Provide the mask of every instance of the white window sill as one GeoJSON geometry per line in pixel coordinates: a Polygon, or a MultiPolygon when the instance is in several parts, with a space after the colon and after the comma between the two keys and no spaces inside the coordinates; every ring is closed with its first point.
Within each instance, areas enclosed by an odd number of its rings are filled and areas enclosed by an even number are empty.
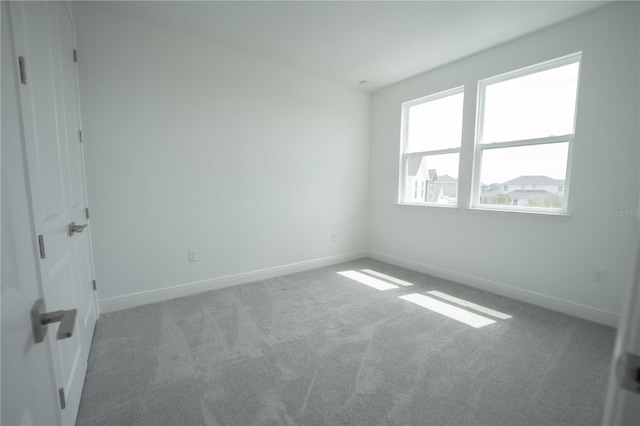
{"type": "Polygon", "coordinates": [[[459,212],[461,211],[465,212],[469,211],[473,214],[502,215],[508,215],[512,217],[523,217],[547,218],[551,220],[568,220],[572,215],[567,211],[531,210],[500,208],[495,208],[480,206],[464,208],[457,205],[445,205],[439,204],[413,203],[399,202],[395,204],[399,206],[416,207],[429,207],[459,212]]]}
{"type": "Polygon", "coordinates": [[[395,204],[399,206],[421,207],[431,207],[447,209],[452,210],[459,210],[459,206],[457,205],[451,205],[432,203],[415,203],[399,202],[395,204]]]}
{"type": "Polygon", "coordinates": [[[525,217],[527,216],[532,217],[542,217],[554,219],[568,219],[572,216],[568,211],[538,210],[511,209],[509,208],[496,208],[481,206],[476,206],[465,209],[469,211],[480,213],[506,215],[510,215],[514,217],[520,216],[525,217]]]}

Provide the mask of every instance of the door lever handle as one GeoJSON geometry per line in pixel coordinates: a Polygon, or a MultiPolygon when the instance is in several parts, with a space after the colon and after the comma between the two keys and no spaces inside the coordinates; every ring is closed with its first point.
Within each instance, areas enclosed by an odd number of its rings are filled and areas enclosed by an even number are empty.
{"type": "Polygon", "coordinates": [[[32,327],[35,343],[39,343],[43,341],[47,331],[46,325],[55,322],[60,322],[56,336],[57,340],[61,340],[72,336],[75,324],[75,320],[77,315],[77,309],[67,310],[62,310],[53,312],[45,313],[45,308],[44,299],[38,299],[34,304],[31,310],[32,327]]]}
{"type": "Polygon", "coordinates": [[[625,389],[640,394],[640,356],[632,353],[626,353],[619,357],[616,363],[616,374],[619,385],[625,389]]]}
{"type": "Polygon", "coordinates": [[[74,222],[71,222],[68,227],[69,231],[69,236],[73,236],[76,233],[81,233],[87,226],[87,224],[82,225],[78,225],[74,222]]]}

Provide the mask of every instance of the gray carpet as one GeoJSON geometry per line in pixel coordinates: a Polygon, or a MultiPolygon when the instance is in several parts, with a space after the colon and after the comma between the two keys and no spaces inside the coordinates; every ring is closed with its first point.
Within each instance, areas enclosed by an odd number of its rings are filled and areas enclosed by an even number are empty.
{"type": "MultiPolygon", "coordinates": [[[[102,315],[97,324],[77,424],[150,425],[358,424],[475,425],[597,425],[600,421],[615,332],[607,327],[369,259],[361,260],[102,315]],[[425,295],[433,289],[512,316],[478,329],[398,297],[415,293],[425,295]],[[415,284],[382,291],[365,285],[336,272],[368,268],[415,284]]],[[[493,316],[463,307],[488,319],[493,316]]],[[[432,295],[450,306],[455,304],[432,295]]]]}

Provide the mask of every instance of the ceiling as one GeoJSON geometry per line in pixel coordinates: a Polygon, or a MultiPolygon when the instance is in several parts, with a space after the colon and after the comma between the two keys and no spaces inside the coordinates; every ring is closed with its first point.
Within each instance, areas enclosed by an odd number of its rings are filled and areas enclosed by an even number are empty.
{"type": "Polygon", "coordinates": [[[187,32],[248,53],[372,91],[412,76],[535,31],[604,5],[606,1],[334,1],[119,1],[98,3],[113,11],[167,26],[177,30],[187,32]]]}

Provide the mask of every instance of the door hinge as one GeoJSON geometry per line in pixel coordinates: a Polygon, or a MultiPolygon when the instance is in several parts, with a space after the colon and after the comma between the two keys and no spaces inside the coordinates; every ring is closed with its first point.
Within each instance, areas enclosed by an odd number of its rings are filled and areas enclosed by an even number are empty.
{"type": "Polygon", "coordinates": [[[73,49],[73,59],[76,64],[78,62],[78,58],[77,49],[73,49]]]}
{"type": "Polygon", "coordinates": [[[39,252],[41,260],[46,258],[44,239],[43,235],[38,235],[39,252]]]}
{"type": "Polygon", "coordinates": [[[85,213],[86,219],[89,219],[90,218],[90,214],[88,206],[86,209],[85,207],[85,213]]]}
{"type": "Polygon", "coordinates": [[[97,283],[95,279],[93,281],[92,279],[92,284],[94,292],[95,291],[97,291],[97,283]]]}
{"type": "Polygon", "coordinates": [[[64,388],[60,387],[62,388],[59,388],[59,393],[60,405],[61,409],[65,409],[66,408],[66,404],[65,397],[64,388]]]}
{"type": "Polygon", "coordinates": [[[83,133],[80,129],[79,131],[79,142],[82,143],[83,143],[83,133]]]}
{"type": "Polygon", "coordinates": [[[25,59],[23,56],[19,56],[19,68],[20,78],[21,84],[26,85],[26,70],[25,59]]]}

